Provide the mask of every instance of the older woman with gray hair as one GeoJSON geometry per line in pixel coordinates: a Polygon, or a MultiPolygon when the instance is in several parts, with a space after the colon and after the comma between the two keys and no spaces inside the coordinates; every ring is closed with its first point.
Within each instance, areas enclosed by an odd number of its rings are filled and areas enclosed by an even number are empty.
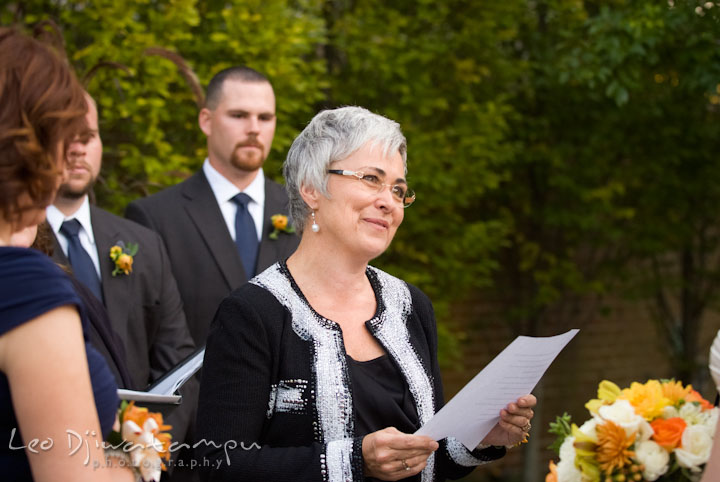
{"type": "Polygon", "coordinates": [[[397,123],[356,106],[319,112],[293,143],[283,168],[295,227],[302,235],[298,250],[285,261],[275,264],[227,297],[218,309],[207,344],[196,429],[202,442],[195,450],[205,480],[300,481],[416,480],[432,481],[463,477],[478,465],[504,456],[505,447],[525,438],[536,401],[532,394],[522,397],[502,410],[499,423],[473,452],[454,439],[435,440],[412,434],[444,404],[437,357],[437,337],[432,305],[421,290],[367,264],[386,250],[415,195],[406,182],[406,141],[397,123]]]}

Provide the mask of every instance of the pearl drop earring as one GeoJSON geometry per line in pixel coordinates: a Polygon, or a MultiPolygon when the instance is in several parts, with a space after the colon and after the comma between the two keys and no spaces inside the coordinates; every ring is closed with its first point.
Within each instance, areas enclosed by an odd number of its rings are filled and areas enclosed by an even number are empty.
{"type": "Polygon", "coordinates": [[[311,213],[312,219],[312,221],[311,230],[316,233],[319,232],[320,228],[320,227],[316,222],[315,214],[314,211],[311,213]]]}

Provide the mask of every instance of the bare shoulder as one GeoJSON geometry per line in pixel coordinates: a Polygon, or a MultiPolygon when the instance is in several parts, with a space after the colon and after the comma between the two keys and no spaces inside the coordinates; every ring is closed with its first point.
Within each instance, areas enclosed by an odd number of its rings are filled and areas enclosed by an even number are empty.
{"type": "Polygon", "coordinates": [[[72,356],[71,349],[74,333],[78,336],[82,342],[82,332],[80,319],[76,308],[72,305],[64,305],[50,310],[26,322],[21,324],[0,336],[0,371],[9,375],[16,367],[20,368],[28,365],[28,360],[53,360],[55,355],[72,356]],[[70,343],[57,343],[58,339],[66,340],[70,343]],[[32,357],[26,356],[30,351],[34,352],[32,357]],[[43,345],[48,345],[49,350],[42,349],[43,345]]]}

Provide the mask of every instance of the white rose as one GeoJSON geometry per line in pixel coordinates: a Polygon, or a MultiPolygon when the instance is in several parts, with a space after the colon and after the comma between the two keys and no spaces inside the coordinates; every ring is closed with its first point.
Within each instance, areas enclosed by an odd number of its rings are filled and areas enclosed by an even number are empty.
{"type": "Polygon", "coordinates": [[[718,422],[718,418],[720,418],[720,409],[717,407],[713,407],[710,411],[706,412],[708,416],[708,418],[706,422],[706,426],[710,428],[713,433],[715,433],[718,422]]]}
{"type": "Polygon", "coordinates": [[[564,440],[560,448],[559,453],[560,457],[560,461],[568,460],[574,463],[576,453],[573,445],[575,440],[575,436],[567,436],[564,440]]]}
{"type": "Polygon", "coordinates": [[[637,434],[636,441],[645,441],[650,439],[654,435],[654,431],[651,425],[647,421],[643,419],[639,425],[638,436],[637,434]]]}
{"type": "Polygon", "coordinates": [[[674,406],[670,405],[664,407],[662,411],[661,418],[666,419],[678,417],[680,416],[678,410],[674,406]]]}
{"type": "Polygon", "coordinates": [[[610,421],[623,428],[628,437],[635,433],[640,429],[640,425],[644,422],[644,418],[636,414],[635,410],[628,400],[620,399],[609,405],[605,405],[599,408],[598,413],[599,417],[605,420],[610,421]]]}
{"type": "Polygon", "coordinates": [[[694,403],[685,403],[680,407],[679,412],[679,416],[689,425],[693,425],[702,424],[705,418],[702,413],[702,410],[700,406],[694,403]]]}
{"type": "Polygon", "coordinates": [[[719,408],[715,407],[710,410],[703,410],[699,418],[700,418],[700,424],[707,428],[712,436],[716,429],[718,418],[718,409],[719,408]]]}
{"type": "Polygon", "coordinates": [[[560,459],[557,465],[557,474],[558,482],[582,482],[582,475],[575,465],[575,459],[576,453],[573,444],[576,438],[572,436],[565,437],[565,439],[560,449],[560,459]]]}
{"type": "Polygon", "coordinates": [[[596,433],[597,419],[592,418],[587,420],[583,425],[579,427],[579,431],[591,438],[597,441],[597,431],[596,433]]]}
{"type": "Polygon", "coordinates": [[[646,467],[643,472],[644,479],[648,481],[654,481],[666,473],[669,467],[669,455],[667,451],[655,442],[649,441],[638,442],[635,446],[635,459],[646,467]]]}
{"type": "Polygon", "coordinates": [[[557,469],[557,478],[558,482],[582,482],[582,473],[578,470],[573,461],[562,461],[562,460],[558,462],[556,469],[557,469]]]}
{"type": "Polygon", "coordinates": [[[687,427],[683,433],[681,441],[681,447],[673,451],[680,466],[689,469],[693,472],[701,472],[700,466],[706,463],[710,455],[712,444],[712,437],[707,428],[701,425],[694,425],[687,427]]]}

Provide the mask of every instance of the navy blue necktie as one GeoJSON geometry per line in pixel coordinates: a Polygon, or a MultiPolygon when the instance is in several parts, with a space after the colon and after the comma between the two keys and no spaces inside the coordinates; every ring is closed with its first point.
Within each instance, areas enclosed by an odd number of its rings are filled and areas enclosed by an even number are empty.
{"type": "Polygon", "coordinates": [[[258,242],[257,233],[254,221],[248,210],[248,204],[252,199],[246,193],[239,193],[231,199],[237,206],[235,225],[236,236],[235,241],[237,247],[248,279],[252,278],[255,273],[258,248],[258,242]]]}
{"type": "Polygon", "coordinates": [[[66,238],[68,242],[68,258],[75,276],[80,281],[87,286],[101,302],[103,299],[101,285],[95,266],[90,256],[83,247],[78,236],[81,226],[77,219],[72,219],[63,222],[61,226],[60,231],[66,238]]]}

